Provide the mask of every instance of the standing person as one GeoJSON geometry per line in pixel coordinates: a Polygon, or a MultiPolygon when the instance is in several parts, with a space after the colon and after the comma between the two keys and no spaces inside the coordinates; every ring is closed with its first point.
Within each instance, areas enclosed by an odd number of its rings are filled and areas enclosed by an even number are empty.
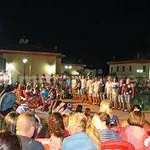
{"type": "Polygon", "coordinates": [[[116,109],[118,108],[118,100],[117,102],[118,98],[118,89],[119,87],[118,78],[116,77],[113,78],[112,87],[112,98],[113,104],[113,108],[116,109]]]}
{"type": "Polygon", "coordinates": [[[127,107],[127,110],[124,111],[129,111],[130,113],[131,107],[131,100],[134,96],[134,88],[132,83],[131,82],[130,78],[127,78],[126,80],[124,92],[124,96],[127,107]]]}
{"type": "Polygon", "coordinates": [[[18,116],[16,128],[17,132],[16,133],[19,137],[21,140],[22,146],[22,150],[44,150],[43,145],[39,142],[36,141],[32,138],[36,130],[36,120],[34,115],[30,113],[26,112],[24,113],[23,113],[18,116]]]}
{"type": "Polygon", "coordinates": [[[96,76],[95,78],[95,82],[93,84],[93,104],[95,105],[99,105],[99,93],[100,83],[97,78],[96,76]]]}
{"type": "Polygon", "coordinates": [[[80,90],[82,103],[84,101],[87,101],[86,88],[86,81],[85,76],[82,76],[81,79],[81,89],[80,90]]]}
{"type": "Polygon", "coordinates": [[[118,102],[119,106],[118,110],[120,110],[124,111],[125,107],[124,96],[124,92],[125,84],[123,79],[120,79],[119,83],[118,94],[118,102]]]}
{"type": "Polygon", "coordinates": [[[99,83],[100,89],[99,87],[100,95],[100,101],[104,100],[105,98],[105,84],[103,78],[100,78],[100,85],[99,83]]]}
{"type": "Polygon", "coordinates": [[[87,82],[87,86],[86,89],[87,87],[88,99],[89,103],[92,104],[93,102],[92,93],[93,95],[93,86],[94,78],[93,80],[90,76],[87,82]]]}
{"type": "Polygon", "coordinates": [[[112,77],[110,76],[109,75],[105,86],[106,94],[107,99],[111,100],[112,102],[112,77]]]}

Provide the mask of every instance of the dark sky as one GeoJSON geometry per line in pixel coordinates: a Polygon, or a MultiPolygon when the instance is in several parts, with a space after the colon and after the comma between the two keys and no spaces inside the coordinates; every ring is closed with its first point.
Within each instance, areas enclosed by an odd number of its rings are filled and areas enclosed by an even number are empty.
{"type": "Polygon", "coordinates": [[[59,51],[67,55],[66,60],[72,62],[79,59],[84,63],[99,68],[103,68],[106,72],[108,68],[106,62],[113,59],[111,58],[116,55],[116,59],[123,58],[130,58],[135,56],[137,52],[142,51],[144,52],[149,51],[150,45],[150,22],[149,20],[150,12],[148,0],[111,0],[78,0],[75,1],[71,0],[51,0],[47,1],[21,0],[15,1],[5,1],[5,4],[1,3],[0,8],[0,45],[5,45],[14,43],[19,41],[20,38],[24,35],[28,38],[31,44],[50,48],[56,46],[57,46],[59,51]]]}

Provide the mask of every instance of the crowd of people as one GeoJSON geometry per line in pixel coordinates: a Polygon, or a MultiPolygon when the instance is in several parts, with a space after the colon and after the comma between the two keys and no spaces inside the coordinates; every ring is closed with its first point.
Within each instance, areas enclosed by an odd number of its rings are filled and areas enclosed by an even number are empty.
{"type": "Polygon", "coordinates": [[[14,150],[42,150],[46,149],[53,150],[78,150],[82,149],[89,150],[98,150],[103,149],[103,143],[114,140],[117,141],[126,141],[134,146],[135,150],[146,150],[148,145],[144,145],[145,140],[147,140],[147,131],[150,127],[150,124],[145,120],[145,116],[141,109],[140,105],[133,105],[127,120],[121,121],[113,114],[112,103],[110,100],[103,100],[100,104],[99,112],[95,113],[91,112],[90,108],[83,109],[82,105],[78,105],[74,110],[72,107],[67,108],[71,111],[66,113],[59,111],[58,107],[63,106],[62,103],[55,105],[44,122],[41,122],[39,117],[29,110],[25,112],[20,113],[13,111],[7,114],[4,118],[0,135],[0,149],[7,150],[9,149],[14,150]],[[11,141],[13,137],[13,142],[11,141]]]}
{"type": "MultiPolygon", "coordinates": [[[[26,86],[22,84],[18,84],[10,91],[17,95],[17,108],[10,112],[5,116],[1,116],[2,119],[0,137],[0,149],[5,150],[11,149],[12,150],[45,150],[43,149],[56,150],[103,150],[104,143],[108,141],[125,141],[129,143],[137,150],[146,150],[148,146],[149,141],[147,133],[147,130],[150,129],[150,124],[145,119],[145,115],[142,111],[140,105],[131,105],[131,100],[134,96],[135,92],[135,88],[128,77],[126,80],[122,79],[118,82],[116,78],[109,76],[106,81],[104,78],[78,76],[74,77],[69,76],[64,78],[60,77],[54,78],[52,75],[48,84],[46,80],[45,75],[43,75],[40,86],[39,81],[35,83],[28,83],[26,86]],[[43,122],[29,107],[33,104],[38,101],[40,107],[41,104],[44,111],[47,106],[48,110],[48,116],[43,122]],[[94,113],[88,107],[84,109],[82,103],[75,108],[74,109],[72,103],[75,99],[80,102],[90,103],[99,106],[99,111],[94,113]],[[124,110],[129,112],[129,118],[123,121],[118,119],[118,118],[113,112],[114,109],[124,110]],[[61,99],[66,98],[73,98],[72,102],[65,102],[61,99]],[[31,101],[32,103],[25,103],[31,101]],[[32,99],[33,97],[37,98],[32,99]]],[[[2,90],[1,97],[4,93],[2,90]]]]}

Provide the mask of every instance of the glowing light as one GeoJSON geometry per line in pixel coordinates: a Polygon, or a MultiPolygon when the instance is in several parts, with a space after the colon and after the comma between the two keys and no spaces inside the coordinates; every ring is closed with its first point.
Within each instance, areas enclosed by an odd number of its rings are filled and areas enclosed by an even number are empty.
{"type": "Polygon", "coordinates": [[[72,69],[72,66],[67,66],[66,64],[65,69],[72,69]]]}
{"type": "Polygon", "coordinates": [[[13,64],[11,63],[6,63],[6,70],[14,70],[15,68],[13,64]]]}
{"type": "Polygon", "coordinates": [[[48,73],[51,74],[55,74],[55,70],[56,68],[54,64],[52,65],[46,65],[46,68],[45,68],[48,73]]]}
{"type": "Polygon", "coordinates": [[[27,63],[28,60],[25,58],[23,60],[24,65],[26,63],[27,63]]]}
{"type": "Polygon", "coordinates": [[[143,70],[142,69],[138,69],[137,72],[138,73],[143,73],[143,70]]]}

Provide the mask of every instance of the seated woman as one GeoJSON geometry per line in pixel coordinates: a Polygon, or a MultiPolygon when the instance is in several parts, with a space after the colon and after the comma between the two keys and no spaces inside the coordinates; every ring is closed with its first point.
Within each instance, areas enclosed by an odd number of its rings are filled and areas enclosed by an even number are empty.
{"type": "Polygon", "coordinates": [[[22,150],[21,141],[18,136],[9,131],[5,131],[5,132],[0,133],[0,149],[3,150],[22,150]]]}
{"type": "Polygon", "coordinates": [[[101,140],[100,135],[98,130],[100,126],[100,122],[101,122],[99,117],[96,113],[92,118],[87,124],[86,131],[88,135],[95,145],[97,149],[100,149],[101,145],[101,140]]]}
{"type": "Polygon", "coordinates": [[[47,133],[46,138],[42,139],[38,139],[38,138],[35,140],[42,142],[42,144],[49,144],[50,149],[53,150],[60,150],[62,146],[62,142],[65,136],[66,136],[65,131],[65,130],[62,117],[60,113],[56,112],[52,113],[51,113],[48,118],[47,129],[47,133]]]}
{"type": "Polygon", "coordinates": [[[145,116],[144,113],[143,113],[139,111],[134,111],[132,112],[131,112],[129,117],[127,121],[129,125],[125,127],[125,128],[121,135],[122,135],[123,139],[129,142],[134,146],[136,150],[144,150],[147,148],[144,145],[144,140],[146,139],[147,135],[147,134],[144,128],[143,128],[145,120],[145,116]]]}
{"type": "Polygon", "coordinates": [[[11,112],[7,114],[4,119],[3,126],[2,124],[3,129],[1,130],[5,131],[9,131],[15,134],[16,134],[16,125],[17,119],[19,115],[17,112],[11,112]]]}
{"type": "MultiPolygon", "coordinates": [[[[137,111],[141,112],[142,111],[141,107],[137,104],[136,104],[132,106],[131,111],[132,112],[137,111]]],[[[143,127],[145,130],[150,129],[150,123],[149,122],[145,120],[144,122],[144,126],[143,127]]],[[[128,120],[124,120],[123,122],[122,120],[121,127],[127,127],[125,126],[129,125],[127,121],[128,120]]]]}

